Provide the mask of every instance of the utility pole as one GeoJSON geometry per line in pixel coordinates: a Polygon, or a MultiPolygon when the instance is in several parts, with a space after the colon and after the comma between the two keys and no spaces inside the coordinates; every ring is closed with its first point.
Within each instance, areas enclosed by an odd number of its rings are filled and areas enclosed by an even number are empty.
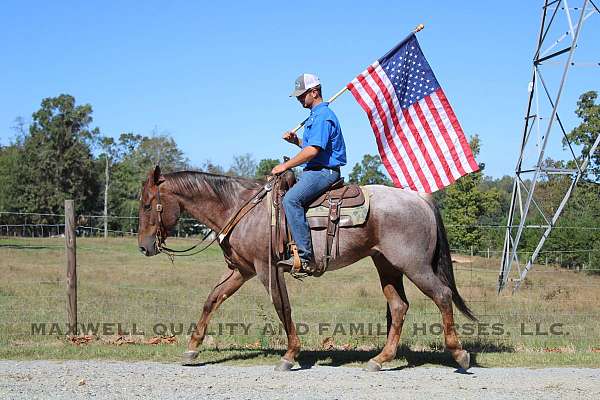
{"type": "MultiPolygon", "coordinates": [[[[597,19],[600,12],[594,1],[584,0],[570,6],[568,0],[545,0],[542,10],[541,24],[533,60],[533,72],[529,87],[528,102],[521,142],[519,157],[516,165],[510,209],[508,215],[502,261],[498,281],[498,292],[508,285],[509,280],[514,282],[514,290],[517,290],[535,261],[573,192],[577,184],[586,170],[590,157],[598,146],[600,136],[597,137],[588,154],[576,155],[567,136],[563,120],[559,116],[558,107],[565,88],[569,72],[573,67],[582,66],[574,58],[575,50],[582,47],[581,33],[585,21],[593,16],[597,19]],[[564,175],[570,179],[570,184],[564,193],[560,202],[551,215],[535,195],[536,184],[552,175],[564,175]],[[556,137],[557,130],[562,132],[563,140],[568,146],[570,158],[576,168],[555,168],[545,164],[545,156],[550,136],[556,137]],[[543,228],[542,233],[533,252],[522,269],[519,260],[518,249],[525,228],[543,228]],[[517,268],[518,278],[509,279],[513,266],[517,268]],[[542,224],[532,224],[532,217],[541,216],[542,224]],[[562,72],[550,69],[557,66],[562,67],[562,72]],[[557,85],[557,89],[553,92],[552,84],[557,85]]],[[[591,44],[597,46],[598,41],[592,38],[591,44]]],[[[592,50],[591,54],[597,56],[599,52],[592,50]]],[[[597,67],[596,59],[591,65],[597,67]]]]}
{"type": "Polygon", "coordinates": [[[105,178],[104,201],[104,239],[108,238],[108,200],[109,178],[109,170],[110,158],[107,151],[106,157],[105,172],[105,178]]]}

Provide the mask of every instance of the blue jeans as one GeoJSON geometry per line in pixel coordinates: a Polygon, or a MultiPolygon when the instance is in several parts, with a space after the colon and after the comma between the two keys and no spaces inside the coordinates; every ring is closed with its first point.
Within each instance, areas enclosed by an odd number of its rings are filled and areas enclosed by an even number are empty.
{"type": "Polygon", "coordinates": [[[324,168],[318,171],[312,170],[304,170],[300,176],[297,183],[286,193],[283,199],[283,204],[289,229],[294,240],[297,246],[300,258],[308,261],[313,258],[313,254],[310,229],[305,214],[306,209],[310,203],[325,192],[336,181],[340,178],[340,172],[324,168]]]}

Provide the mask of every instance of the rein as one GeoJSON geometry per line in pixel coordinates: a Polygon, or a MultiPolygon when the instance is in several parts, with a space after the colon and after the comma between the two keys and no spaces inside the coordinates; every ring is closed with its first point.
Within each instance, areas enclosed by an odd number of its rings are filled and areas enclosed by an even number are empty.
{"type": "Polygon", "coordinates": [[[174,257],[191,256],[195,255],[205,250],[218,240],[220,244],[226,239],[228,235],[244,216],[261,202],[268,192],[272,190],[276,182],[280,179],[280,175],[269,176],[267,183],[250,197],[229,219],[213,240],[202,248],[192,253],[187,252],[193,250],[203,243],[206,238],[215,231],[211,229],[197,244],[189,248],[182,250],[172,249],[164,245],[168,234],[163,224],[162,215],[163,207],[160,198],[160,188],[157,186],[157,200],[156,209],[159,224],[156,233],[156,247],[159,252],[167,255],[173,263],[174,257]]]}

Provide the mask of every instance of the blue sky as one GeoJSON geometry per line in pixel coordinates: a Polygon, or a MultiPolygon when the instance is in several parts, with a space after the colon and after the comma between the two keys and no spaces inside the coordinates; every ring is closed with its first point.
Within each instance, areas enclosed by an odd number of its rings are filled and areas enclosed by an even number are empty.
{"type": "MultiPolygon", "coordinates": [[[[141,2],[58,2],[4,1],[0,21],[2,60],[0,67],[0,143],[7,144],[14,135],[10,128],[18,115],[29,121],[43,98],[68,92],[80,103],[90,103],[94,110],[94,124],[106,135],[117,136],[124,131],[148,135],[155,131],[171,134],[195,166],[208,159],[228,168],[234,155],[250,152],[257,160],[295,154],[295,148],[282,140],[280,134],[305,118],[307,112],[288,96],[296,77],[303,72],[316,73],[322,79],[325,98],[333,94],[422,22],[427,27],[417,35],[425,54],[467,134],[480,134],[483,146],[478,160],[486,163],[486,174],[498,177],[513,172],[523,124],[533,52],[539,28],[541,1],[459,2],[422,1],[418,2],[354,1],[303,2],[141,2]]],[[[367,153],[377,153],[376,144],[366,116],[349,93],[331,105],[341,122],[347,146],[349,164],[344,174],[367,153]]],[[[572,71],[561,103],[567,128],[578,123],[573,113],[578,95],[588,89],[600,90],[600,76],[598,67],[572,71]]],[[[600,31],[600,16],[594,15],[585,23],[580,56],[594,54],[583,61],[598,62],[597,44],[600,31]]],[[[549,153],[560,157],[558,144],[549,153]]]]}

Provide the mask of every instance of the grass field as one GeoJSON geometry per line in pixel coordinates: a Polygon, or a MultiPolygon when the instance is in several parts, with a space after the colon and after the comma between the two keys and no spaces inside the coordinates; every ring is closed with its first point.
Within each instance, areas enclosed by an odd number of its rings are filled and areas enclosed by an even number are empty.
{"type": "MultiPolygon", "coordinates": [[[[64,239],[24,239],[2,238],[0,245],[0,358],[21,359],[99,359],[176,361],[185,347],[188,328],[196,322],[207,294],[226,268],[218,246],[196,256],[177,259],[174,265],[164,256],[148,258],[139,255],[135,238],[90,239],[77,238],[78,321],[85,326],[77,345],[66,338],[66,295],[64,239]]],[[[464,346],[474,354],[474,361],[481,366],[600,366],[600,278],[553,267],[535,266],[518,294],[496,294],[498,259],[462,257],[454,267],[459,290],[480,320],[472,324],[460,314],[456,321],[464,346]]],[[[363,363],[374,355],[385,341],[385,304],[376,272],[370,260],[364,260],[348,268],[300,282],[288,277],[294,319],[302,331],[303,351],[300,362],[334,365],[363,363]]],[[[219,309],[211,323],[201,360],[208,363],[223,362],[250,364],[277,361],[285,344],[285,336],[279,333],[279,323],[265,289],[254,278],[219,309]]],[[[404,281],[410,303],[397,359],[392,365],[427,364],[454,365],[449,355],[442,352],[441,317],[436,307],[409,282],[404,281]]],[[[182,239],[169,241],[171,246],[181,248],[194,242],[182,239]]]]}

